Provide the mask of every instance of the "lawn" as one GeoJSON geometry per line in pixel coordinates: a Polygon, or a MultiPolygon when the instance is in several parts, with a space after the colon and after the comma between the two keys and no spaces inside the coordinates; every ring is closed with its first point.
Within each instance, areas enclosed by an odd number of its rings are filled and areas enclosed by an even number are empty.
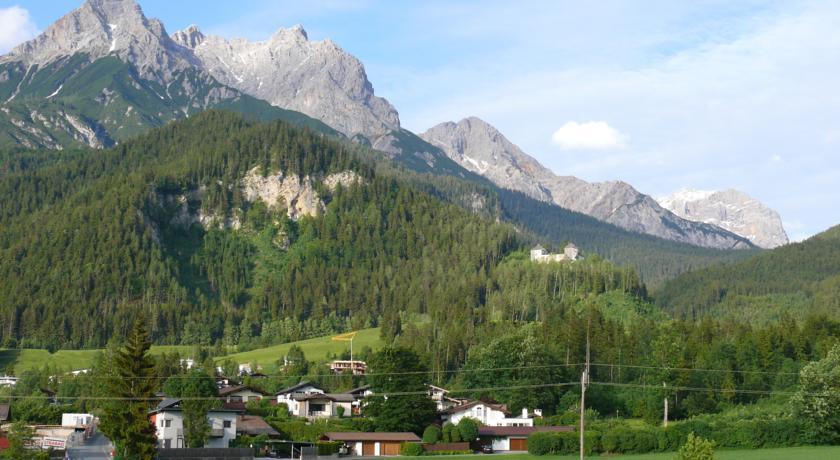
{"type": "MultiPolygon", "coordinates": [[[[26,370],[41,368],[47,364],[61,370],[71,371],[90,367],[99,349],[77,350],[61,350],[51,353],[44,349],[0,349],[0,374],[9,364],[14,363],[14,373],[18,374],[26,370]]],[[[218,358],[217,362],[229,358],[238,363],[260,364],[267,371],[273,370],[275,362],[284,356],[292,345],[300,346],[309,360],[321,360],[329,353],[337,354],[349,349],[349,342],[332,341],[330,336],[316,338],[238,353],[218,358]]],[[[353,342],[354,350],[360,350],[366,346],[376,349],[381,346],[378,328],[359,330],[353,342]]],[[[170,353],[177,350],[183,357],[189,357],[195,348],[191,346],[154,345],[150,350],[151,354],[170,353]]]]}
{"type": "MultiPolygon", "coordinates": [[[[217,358],[217,363],[229,358],[238,363],[249,363],[253,366],[258,364],[267,372],[275,370],[275,362],[286,354],[292,345],[297,345],[301,348],[309,361],[322,361],[328,354],[338,354],[349,349],[349,342],[331,340],[331,336],[325,336],[316,338],[237,353],[217,358]]],[[[353,342],[354,353],[360,351],[366,346],[377,350],[381,345],[379,334],[379,328],[359,330],[353,342]]]]}
{"type": "MultiPolygon", "coordinates": [[[[807,447],[775,448],[748,450],[716,450],[715,455],[715,460],[834,460],[840,458],[840,446],[809,446],[807,447]]],[[[520,454],[503,454],[491,456],[481,455],[448,456],[445,458],[454,460],[498,458],[500,460],[572,460],[580,457],[576,455],[552,456],[535,456],[525,453],[520,454]]],[[[586,458],[607,458],[633,460],[672,460],[677,455],[673,452],[661,453],[632,455],[596,456],[586,458]]],[[[430,457],[415,457],[426,459],[430,457]]]]}

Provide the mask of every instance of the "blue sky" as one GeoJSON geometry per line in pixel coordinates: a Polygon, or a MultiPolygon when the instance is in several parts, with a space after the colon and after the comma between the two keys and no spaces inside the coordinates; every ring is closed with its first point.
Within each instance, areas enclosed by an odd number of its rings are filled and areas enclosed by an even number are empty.
{"type": "MultiPolygon", "coordinates": [[[[623,180],[656,197],[686,187],[711,190],[732,187],[744,190],[779,211],[792,238],[800,239],[840,223],[840,94],[836,83],[840,70],[840,2],[828,1],[544,1],[344,1],[336,0],[288,1],[242,0],[237,1],[139,0],[147,15],[162,19],[170,32],[194,23],[207,33],[264,40],[280,27],[302,24],[312,40],[330,38],[363,61],[377,94],[390,100],[398,108],[404,126],[418,133],[439,122],[477,115],[499,128],[507,137],[559,174],[572,174],[588,180],[623,180]]],[[[78,6],[81,0],[0,1],[0,10],[19,6],[29,17],[0,15],[0,52],[78,6]]]]}

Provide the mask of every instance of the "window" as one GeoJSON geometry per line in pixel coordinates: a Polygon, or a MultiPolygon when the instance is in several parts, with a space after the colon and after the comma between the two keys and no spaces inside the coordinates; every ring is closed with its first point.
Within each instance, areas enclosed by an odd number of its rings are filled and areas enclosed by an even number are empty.
{"type": "Polygon", "coordinates": [[[311,413],[320,412],[324,412],[325,410],[325,404],[321,403],[311,403],[310,402],[309,407],[311,413]]]}
{"type": "Polygon", "coordinates": [[[242,402],[242,396],[230,396],[229,398],[229,402],[242,402]]]}
{"type": "Polygon", "coordinates": [[[231,421],[229,420],[224,420],[223,423],[223,427],[226,428],[230,428],[231,426],[231,421]]]}
{"type": "Polygon", "coordinates": [[[172,420],[170,419],[166,419],[162,422],[162,426],[167,427],[167,428],[172,426],[171,425],[172,420]]]}
{"type": "Polygon", "coordinates": [[[163,440],[163,448],[167,448],[166,449],[173,447],[171,445],[171,439],[167,438],[163,440]]]}

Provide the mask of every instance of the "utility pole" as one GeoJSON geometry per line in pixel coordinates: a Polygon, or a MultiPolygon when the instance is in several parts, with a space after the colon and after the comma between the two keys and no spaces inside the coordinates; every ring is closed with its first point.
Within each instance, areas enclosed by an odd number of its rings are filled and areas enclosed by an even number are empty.
{"type": "Polygon", "coordinates": [[[586,357],[585,366],[581,378],[581,392],[580,415],[580,459],[583,460],[585,451],[584,447],[585,413],[585,394],[586,388],[589,382],[590,358],[590,325],[591,317],[587,325],[586,357]]]}
{"type": "MultiPolygon", "coordinates": [[[[664,419],[663,426],[666,427],[668,426],[668,400],[667,393],[665,393],[664,400],[664,419]]],[[[666,388],[666,385],[664,381],[663,384],[663,388],[666,388]]]]}

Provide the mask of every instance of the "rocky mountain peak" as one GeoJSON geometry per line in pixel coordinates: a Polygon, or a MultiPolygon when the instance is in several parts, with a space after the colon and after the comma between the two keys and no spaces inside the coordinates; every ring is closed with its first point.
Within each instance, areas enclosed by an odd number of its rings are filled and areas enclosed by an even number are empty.
{"type": "Polygon", "coordinates": [[[136,67],[143,78],[158,81],[166,81],[174,72],[185,69],[195,64],[189,52],[173,42],[159,20],[146,18],[140,6],[133,0],[88,0],[83,5],[69,13],[51,25],[39,36],[14,48],[8,55],[0,58],[0,62],[20,61],[29,66],[42,66],[63,58],[77,54],[85,54],[91,61],[110,55],[114,55],[136,67]]]}
{"type": "Polygon", "coordinates": [[[744,192],[732,189],[717,191],[708,191],[689,189],[682,189],[669,196],[658,198],[660,204],[682,218],[693,221],[715,225],[747,238],[756,245],[765,248],[773,248],[789,243],[788,237],[783,227],[782,221],[778,213],[744,192]]]}
{"type": "Polygon", "coordinates": [[[373,144],[375,140],[400,127],[398,113],[389,102],[375,95],[361,62],[329,40],[310,41],[302,26],[278,29],[268,40],[253,42],[243,39],[230,39],[211,35],[192,41],[185,30],[173,37],[180,44],[192,50],[204,69],[220,82],[279,107],[298,111],[318,119],[349,137],[364,136],[373,144]]]}
{"type": "Polygon", "coordinates": [[[205,36],[196,25],[191,25],[186,28],[177,32],[172,35],[172,39],[181,46],[192,49],[204,42],[205,36]]]}
{"type": "Polygon", "coordinates": [[[589,215],[598,219],[632,231],[702,246],[730,249],[751,247],[748,241],[726,230],[714,226],[683,219],[663,208],[652,198],[641,193],[625,182],[618,181],[590,183],[572,176],[558,176],[520,149],[490,124],[476,117],[468,117],[456,123],[446,122],[435,126],[420,135],[426,141],[444,151],[446,155],[466,169],[482,175],[501,187],[521,192],[535,199],[553,203],[561,207],[589,215]]]}

